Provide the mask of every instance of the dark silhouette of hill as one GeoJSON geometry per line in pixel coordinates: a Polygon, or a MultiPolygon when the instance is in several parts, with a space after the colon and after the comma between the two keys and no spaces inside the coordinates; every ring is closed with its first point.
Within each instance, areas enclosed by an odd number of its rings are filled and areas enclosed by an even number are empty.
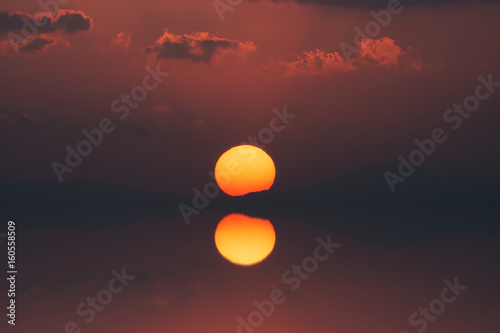
{"type": "MultiPolygon", "coordinates": [[[[227,214],[237,212],[282,223],[285,229],[287,221],[296,220],[321,226],[333,232],[341,233],[373,243],[391,247],[407,246],[429,235],[440,233],[463,232],[498,233],[500,229],[500,212],[499,208],[500,176],[474,179],[458,178],[438,178],[416,172],[404,183],[397,185],[395,193],[391,192],[382,175],[388,166],[381,165],[348,174],[300,190],[282,191],[279,180],[271,190],[233,198],[222,193],[210,200],[206,210],[212,210],[221,218],[227,214]]],[[[123,224],[129,224],[146,217],[166,217],[179,215],[178,205],[182,203],[192,205],[193,197],[183,197],[166,192],[149,194],[127,186],[110,184],[102,181],[81,180],[73,182],[55,183],[21,182],[0,185],[0,220],[6,221],[12,219],[19,221],[19,226],[28,228],[65,227],[80,229],[100,229],[123,224]]],[[[190,217],[193,225],[206,221],[207,211],[190,217]]],[[[179,224],[183,221],[179,216],[179,224]]]]}
{"type": "Polygon", "coordinates": [[[180,196],[165,192],[153,194],[148,194],[127,186],[110,184],[103,181],[89,180],[78,180],[73,182],[57,183],[43,182],[19,182],[1,185],[0,198],[0,206],[1,216],[4,220],[16,218],[34,223],[42,218],[45,225],[60,224],[64,217],[70,216],[72,221],[77,220],[88,220],[97,216],[107,216],[111,218],[116,215],[120,215],[120,220],[124,223],[135,220],[137,217],[144,216],[144,212],[150,211],[168,215],[177,213],[177,203],[181,200],[180,196]]]}
{"type": "Polygon", "coordinates": [[[485,177],[476,179],[464,178],[440,178],[427,175],[417,171],[403,183],[397,183],[395,192],[391,192],[383,175],[385,170],[394,170],[394,167],[389,169],[387,165],[380,165],[344,175],[303,189],[286,192],[280,191],[276,186],[269,191],[253,193],[239,197],[221,196],[220,200],[216,200],[216,204],[221,206],[232,205],[271,207],[278,207],[285,206],[289,209],[296,210],[336,210],[344,208],[381,207],[393,209],[406,209],[410,206],[417,207],[467,209],[500,208],[500,176],[485,177]]]}
{"type": "Polygon", "coordinates": [[[429,235],[443,233],[477,232],[484,233],[498,233],[500,229],[500,177],[488,177],[477,179],[453,178],[448,179],[435,177],[420,173],[415,173],[403,183],[397,184],[395,193],[391,192],[383,176],[387,166],[382,165],[352,173],[299,190],[288,192],[281,192],[277,188],[263,192],[253,193],[240,197],[220,196],[220,200],[214,200],[213,207],[272,220],[283,217],[301,220],[325,227],[333,232],[338,232],[373,243],[396,248],[407,246],[429,235]]]}
{"type": "MultiPolygon", "coordinates": [[[[271,190],[238,197],[231,197],[222,193],[210,201],[207,209],[217,209],[230,211],[255,212],[257,216],[274,213],[295,215],[301,212],[305,214],[318,213],[324,214],[346,212],[378,211],[383,213],[400,211],[450,209],[462,211],[499,211],[500,176],[473,179],[459,178],[439,178],[416,172],[403,183],[397,184],[395,193],[391,192],[383,176],[384,171],[392,166],[380,165],[341,176],[300,190],[288,191],[280,190],[279,180],[271,190]]],[[[123,223],[148,214],[165,216],[179,214],[178,206],[180,202],[191,205],[193,197],[184,197],[166,192],[148,194],[127,186],[110,184],[102,181],[88,180],[79,180],[74,182],[56,183],[19,182],[1,185],[0,198],[1,219],[17,218],[34,221],[43,217],[49,224],[66,216],[70,216],[73,221],[76,216],[82,220],[86,220],[90,217],[124,215],[123,223]]]]}

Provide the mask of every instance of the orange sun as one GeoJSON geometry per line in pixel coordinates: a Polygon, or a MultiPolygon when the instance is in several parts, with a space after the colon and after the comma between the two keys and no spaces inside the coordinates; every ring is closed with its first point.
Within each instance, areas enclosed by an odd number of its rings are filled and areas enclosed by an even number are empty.
{"type": "Polygon", "coordinates": [[[215,243],[218,250],[222,256],[232,263],[245,266],[253,265],[262,261],[271,253],[274,247],[276,239],[275,231],[269,220],[254,218],[241,214],[230,214],[222,219],[219,223],[215,232],[215,243]]]}
{"type": "Polygon", "coordinates": [[[215,171],[215,178],[218,185],[226,194],[233,196],[238,196],[253,192],[267,190],[273,185],[276,173],[274,162],[268,154],[261,149],[257,147],[249,145],[240,145],[232,148],[225,152],[219,159],[216,164],[215,171]]]}

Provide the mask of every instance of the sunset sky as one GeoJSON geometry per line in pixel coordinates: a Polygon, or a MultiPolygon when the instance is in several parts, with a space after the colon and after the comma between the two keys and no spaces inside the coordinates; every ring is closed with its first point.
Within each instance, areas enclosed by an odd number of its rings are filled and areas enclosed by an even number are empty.
{"type": "MultiPolygon", "coordinates": [[[[16,225],[17,285],[17,326],[1,324],[18,333],[253,333],[498,333],[500,215],[498,202],[500,185],[500,0],[188,0],[0,0],[0,237],[1,267],[5,268],[7,220],[16,225]],[[453,278],[468,286],[453,305],[446,302],[446,311],[423,331],[410,326],[412,314],[443,295],[443,289],[453,278]],[[86,325],[78,305],[112,285],[110,281],[123,268],[136,278],[86,325]],[[238,318],[253,312],[255,300],[263,300],[276,290],[288,299],[255,330],[238,329],[238,318]],[[296,264],[317,262],[314,269],[296,290],[285,278],[296,264]],[[255,157],[240,156],[242,146],[255,157]],[[247,170],[235,176],[230,173],[242,166],[247,170]],[[66,327],[73,319],[82,330],[66,327]],[[235,182],[225,187],[227,173],[235,182]]],[[[7,301],[3,280],[0,293],[1,309],[7,301]]]]}
{"type": "MultiPolygon", "coordinates": [[[[69,1],[51,21],[15,53],[6,35],[11,32],[22,36],[22,18],[33,20],[33,14],[43,11],[35,1],[4,0],[0,17],[0,85],[0,127],[4,136],[0,148],[3,158],[0,168],[3,182],[28,181],[59,182],[51,165],[53,161],[64,163],[67,145],[74,147],[83,139],[82,130],[98,127],[102,118],[110,118],[116,127],[73,172],[64,174],[64,180],[93,179],[131,186],[147,192],[164,191],[186,194],[194,187],[207,181],[219,154],[269,126],[275,108],[297,116],[264,147],[276,163],[277,183],[286,188],[300,188],[350,172],[397,160],[398,155],[412,152],[415,138],[426,139],[434,128],[443,126],[443,112],[472,93],[478,83],[477,77],[492,74],[493,81],[500,81],[500,29],[497,22],[500,5],[497,1],[414,1],[410,4],[401,3],[397,14],[391,14],[391,22],[378,33],[361,44],[360,52],[347,59],[340,46],[342,42],[352,45],[358,27],[364,32],[366,23],[375,20],[370,11],[388,10],[384,1],[245,1],[224,13],[222,22],[211,1],[69,1]],[[147,65],[171,74],[122,120],[111,109],[112,102],[143,82],[147,65]]],[[[450,137],[419,170],[443,177],[473,177],[496,174],[499,166],[498,114],[500,97],[498,92],[492,94],[450,137]]]]}

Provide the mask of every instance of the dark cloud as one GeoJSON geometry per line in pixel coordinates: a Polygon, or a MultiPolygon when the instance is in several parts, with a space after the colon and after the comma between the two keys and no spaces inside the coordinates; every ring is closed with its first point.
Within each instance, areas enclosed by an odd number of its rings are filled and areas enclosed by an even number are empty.
{"type": "Polygon", "coordinates": [[[80,11],[73,11],[68,10],[64,11],[60,11],[58,15],[55,20],[52,24],[51,28],[55,30],[63,30],[68,33],[75,33],[81,31],[87,31],[91,29],[93,20],[80,11]]]}
{"type": "Polygon", "coordinates": [[[56,39],[40,37],[37,37],[32,40],[31,40],[25,45],[19,48],[19,52],[22,53],[27,53],[31,54],[36,53],[39,51],[43,51],[50,45],[54,45],[57,43],[56,39]]]}
{"type": "Polygon", "coordinates": [[[47,33],[57,31],[63,31],[67,33],[75,33],[81,31],[88,31],[92,26],[92,19],[80,11],[70,10],[60,10],[56,16],[54,17],[47,13],[39,14],[35,16],[28,14],[17,12],[11,15],[7,12],[0,12],[0,33],[17,32],[21,31],[25,25],[27,26],[30,31],[33,30],[29,27],[35,27],[39,33],[47,33]]]}
{"type": "Polygon", "coordinates": [[[191,34],[176,35],[166,31],[154,44],[145,48],[146,53],[155,53],[158,59],[162,58],[171,59],[188,59],[197,62],[202,62],[209,63],[217,55],[235,55],[245,59],[247,53],[255,51],[255,45],[251,42],[243,42],[215,37],[206,32],[198,32],[191,34]]]}
{"type": "Polygon", "coordinates": [[[60,33],[72,34],[81,31],[87,31],[91,29],[93,20],[80,11],[70,10],[60,10],[55,17],[48,13],[40,13],[33,15],[17,12],[11,15],[7,12],[0,12],[0,54],[13,54],[17,53],[34,54],[43,53],[48,47],[53,46],[62,40],[69,48],[69,44],[60,33]]]}
{"type": "Polygon", "coordinates": [[[3,11],[5,12],[0,12],[0,33],[7,32],[14,30],[18,30],[21,29],[24,23],[21,17],[25,17],[30,15],[16,13],[9,16],[9,12],[3,11]]]}
{"type": "MultiPolygon", "coordinates": [[[[346,7],[357,6],[370,8],[377,9],[383,8],[387,8],[389,0],[292,0],[301,4],[314,4],[332,6],[341,6],[346,7]]],[[[461,3],[484,2],[500,2],[500,0],[400,0],[403,7],[423,5],[437,5],[451,3],[461,3]]],[[[277,2],[290,1],[288,0],[271,0],[277,2]]],[[[252,1],[260,1],[258,0],[249,0],[252,1]]]]}

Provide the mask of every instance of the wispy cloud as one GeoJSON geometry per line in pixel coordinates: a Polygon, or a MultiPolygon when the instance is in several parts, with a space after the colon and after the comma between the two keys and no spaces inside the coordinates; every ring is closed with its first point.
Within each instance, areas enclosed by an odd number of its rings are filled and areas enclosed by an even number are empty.
{"type": "Polygon", "coordinates": [[[245,59],[248,53],[255,51],[256,47],[254,43],[250,42],[244,42],[222,38],[211,35],[207,32],[196,32],[189,34],[175,34],[171,33],[166,30],[162,36],[152,45],[145,48],[146,53],[156,54],[157,59],[163,58],[166,59],[179,59],[190,60],[196,62],[200,62],[209,63],[217,58],[234,57],[241,59],[245,59]]]}
{"type": "MultiPolygon", "coordinates": [[[[297,56],[297,60],[289,62],[283,61],[274,63],[285,68],[285,76],[304,75],[317,75],[326,74],[334,72],[344,72],[351,71],[363,66],[386,66],[384,67],[399,66],[401,63],[401,58],[406,55],[411,48],[403,49],[395,43],[393,39],[386,37],[379,39],[367,39],[360,42],[358,55],[349,62],[338,52],[329,53],[318,49],[304,53],[297,56]]],[[[422,69],[422,64],[417,60],[411,62],[409,68],[415,70],[422,69]]]]}

